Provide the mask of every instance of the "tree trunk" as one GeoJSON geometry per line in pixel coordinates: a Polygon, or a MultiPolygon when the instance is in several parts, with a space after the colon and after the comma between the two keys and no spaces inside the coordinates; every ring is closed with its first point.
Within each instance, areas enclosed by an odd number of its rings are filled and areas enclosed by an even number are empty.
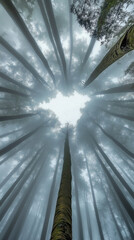
{"type": "Polygon", "coordinates": [[[71,240],[72,238],[72,219],[71,200],[71,157],[69,147],[68,133],[67,133],[65,141],[64,152],[64,159],[63,168],[60,186],[57,202],[55,214],[53,225],[52,233],[51,236],[51,240],[56,240],[60,239],[65,240],[71,240]]]}
{"type": "Polygon", "coordinates": [[[67,73],[66,62],[64,53],[61,42],[58,30],[56,23],[56,22],[54,14],[52,5],[51,0],[47,1],[49,0],[44,0],[44,2],[48,15],[48,19],[49,17],[50,24],[53,34],[54,40],[55,38],[55,43],[56,43],[59,54],[62,64],[63,67],[65,80],[67,81],[67,73]]]}
{"type": "Polygon", "coordinates": [[[8,43],[4,38],[0,37],[0,45],[1,43],[3,47],[4,45],[4,49],[5,48],[20,62],[22,63],[20,64],[24,64],[23,65],[33,76],[38,82],[39,80],[39,83],[45,87],[48,85],[46,81],[42,78],[32,65],[19,53],[9,44],[8,43]]]}
{"type": "Polygon", "coordinates": [[[39,47],[34,38],[30,32],[24,21],[19,13],[12,2],[10,1],[12,0],[4,1],[6,0],[2,0],[1,3],[5,9],[11,17],[13,21],[14,21],[26,38],[40,59],[43,63],[45,67],[52,79],[56,79],[55,78],[51,69],[50,68],[48,63],[45,57],[39,47]]]}
{"type": "Polygon", "coordinates": [[[58,161],[57,159],[56,167],[53,178],[50,191],[48,199],[47,208],[46,210],[45,217],[42,230],[41,236],[40,240],[42,240],[46,239],[46,238],[48,227],[50,223],[51,212],[52,206],[54,199],[54,191],[56,187],[56,179],[58,171],[59,163],[61,155],[61,148],[58,155],[58,161]]]}
{"type": "Polygon", "coordinates": [[[8,93],[11,94],[16,95],[27,98],[29,97],[27,94],[19,92],[20,91],[13,90],[8,88],[2,87],[0,87],[0,92],[8,93]]]}
{"type": "Polygon", "coordinates": [[[122,119],[126,119],[130,121],[134,121],[134,116],[125,116],[125,115],[112,112],[109,111],[102,108],[99,109],[101,109],[105,112],[113,116],[118,117],[122,119]]]}
{"type": "MultiPolygon", "coordinates": [[[[132,220],[133,222],[134,218],[134,212],[133,208],[129,202],[119,186],[118,185],[116,181],[111,174],[109,170],[105,165],[102,160],[97,153],[97,151],[95,150],[95,151],[97,158],[99,161],[105,173],[108,177],[110,181],[113,186],[113,187],[121,202],[126,210],[128,214],[132,220]]],[[[96,149],[97,148],[100,153],[100,148],[98,148],[98,145],[95,139],[91,133],[90,133],[93,144],[95,148],[96,149]]],[[[106,155],[104,156],[103,154],[103,156],[105,159],[106,155]]],[[[102,152],[101,153],[102,155],[102,152]]]]}
{"type": "MultiPolygon", "coordinates": [[[[29,197],[29,196],[34,188],[37,180],[39,176],[41,171],[44,164],[44,158],[42,158],[42,154],[45,152],[43,150],[37,159],[36,166],[34,166],[34,174],[33,172],[31,180],[29,184],[25,190],[25,191],[19,202],[19,203],[16,208],[15,208],[13,213],[10,218],[10,221],[8,221],[3,232],[2,231],[1,240],[5,240],[9,239],[9,237],[13,230],[19,217],[22,212],[27,201],[29,197]]],[[[19,192],[20,191],[22,186],[20,187],[18,187],[17,191],[19,192]]],[[[26,180],[22,183],[25,184],[26,180]]],[[[27,177],[29,177],[29,174],[27,174],[27,177]]],[[[16,197],[18,193],[17,194],[16,192],[15,197],[16,197]]],[[[9,203],[10,205],[10,202],[9,203]]]]}
{"type": "Polygon", "coordinates": [[[37,113],[26,113],[28,114],[14,115],[4,116],[0,116],[0,122],[5,121],[12,120],[16,119],[15,120],[17,119],[21,119],[33,116],[39,114],[37,113]]]}
{"type": "Polygon", "coordinates": [[[116,44],[112,47],[99,64],[92,73],[88,79],[85,83],[85,87],[87,86],[94,80],[98,77],[101,72],[102,72],[108,67],[116,61],[122,57],[127,53],[130,51],[134,50],[134,25],[132,25],[123,35],[116,44]]]}
{"type": "MultiPolygon", "coordinates": [[[[62,74],[63,74],[63,69],[58,53],[54,39],[52,31],[50,25],[49,20],[47,16],[46,10],[42,2],[42,0],[38,0],[38,4],[42,15],[43,21],[44,19],[44,23],[46,27],[50,40],[53,46],[56,57],[58,63],[62,74]]],[[[56,84],[55,81],[54,84],[56,84]]]]}
{"type": "Polygon", "coordinates": [[[36,93],[34,90],[27,87],[22,84],[23,83],[18,82],[5,74],[5,73],[0,72],[0,77],[9,82],[14,84],[22,89],[26,90],[33,93],[36,93]]]}
{"type": "Polygon", "coordinates": [[[38,131],[43,125],[42,123],[41,125],[32,131],[27,134],[26,134],[20,138],[13,142],[8,145],[0,150],[0,156],[4,155],[5,154],[17,146],[21,143],[23,142],[28,138],[38,131]]]}
{"type": "Polygon", "coordinates": [[[95,93],[95,95],[104,95],[102,94],[106,95],[104,94],[119,93],[123,93],[134,92],[134,84],[132,83],[128,84],[127,84],[120,86],[119,86],[105,90],[95,93]]]}
{"type": "Polygon", "coordinates": [[[131,157],[134,158],[134,153],[130,151],[116,139],[115,139],[102,128],[101,125],[99,125],[94,119],[94,122],[101,130],[105,135],[106,136],[111,140],[123,151],[131,157]]]}

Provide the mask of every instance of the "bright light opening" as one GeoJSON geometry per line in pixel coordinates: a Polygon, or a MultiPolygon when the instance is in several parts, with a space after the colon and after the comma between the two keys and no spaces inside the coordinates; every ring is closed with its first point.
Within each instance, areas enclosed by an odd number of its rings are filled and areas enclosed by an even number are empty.
{"type": "Polygon", "coordinates": [[[77,122],[80,118],[82,114],[81,111],[85,106],[85,103],[90,101],[92,99],[86,95],[82,95],[78,93],[75,90],[74,94],[68,97],[63,95],[60,93],[57,94],[55,98],[51,99],[49,103],[44,102],[39,105],[42,109],[49,110],[53,111],[62,125],[64,126],[68,123],[74,125],[76,125],[77,122]]]}

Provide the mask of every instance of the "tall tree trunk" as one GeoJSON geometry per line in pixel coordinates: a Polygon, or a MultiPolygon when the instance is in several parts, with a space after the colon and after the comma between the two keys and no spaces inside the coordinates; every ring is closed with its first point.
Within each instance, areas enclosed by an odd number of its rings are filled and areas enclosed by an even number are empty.
{"type": "Polygon", "coordinates": [[[17,195],[17,194],[21,189],[23,185],[26,181],[28,178],[32,173],[36,169],[35,166],[38,165],[38,157],[37,159],[38,154],[42,148],[43,147],[41,147],[34,156],[24,169],[19,176],[9,188],[3,197],[2,197],[0,202],[2,206],[1,209],[0,221],[3,218],[6,212],[17,195]]]}
{"type": "MultiPolygon", "coordinates": [[[[43,3],[42,4],[42,0],[38,0],[38,4],[40,8],[41,13],[44,21],[45,26],[46,26],[49,37],[54,49],[57,60],[58,63],[62,74],[63,74],[63,69],[60,58],[58,54],[58,53],[55,41],[54,40],[53,34],[50,26],[49,20],[47,16],[46,10],[43,3]]],[[[54,84],[56,84],[55,81],[54,84]]]]}
{"type": "MultiPolygon", "coordinates": [[[[121,202],[126,210],[128,214],[132,220],[133,222],[134,218],[134,210],[130,203],[129,202],[124,194],[124,193],[120,187],[120,185],[119,187],[116,181],[111,174],[109,170],[103,162],[102,160],[97,153],[97,151],[95,150],[95,151],[97,158],[99,161],[104,171],[108,177],[116,192],[116,193],[118,196],[121,202]]],[[[98,148],[98,145],[95,139],[91,133],[90,133],[93,144],[95,148],[96,149],[97,148],[100,153],[100,148],[98,148]]],[[[105,156],[103,154],[104,159],[105,158],[106,154],[105,156]]],[[[102,155],[102,152],[101,153],[102,155]]]]}
{"type": "Polygon", "coordinates": [[[71,157],[70,153],[68,136],[68,132],[67,132],[64,149],[64,159],[63,168],[60,186],[57,202],[55,214],[53,225],[52,233],[51,236],[51,240],[56,240],[60,239],[65,240],[71,240],[72,238],[72,219],[71,200],[71,157]]]}
{"type": "MultiPolygon", "coordinates": [[[[34,172],[32,173],[32,177],[29,184],[25,190],[25,191],[22,196],[18,204],[15,208],[13,212],[10,217],[10,219],[5,226],[4,230],[3,231],[1,236],[1,240],[5,240],[9,239],[9,237],[13,230],[19,217],[22,212],[27,201],[29,197],[29,196],[34,188],[37,180],[39,176],[43,166],[45,162],[44,163],[44,158],[42,156],[44,152],[41,148],[41,152],[40,154],[37,158],[36,161],[36,165],[34,165],[34,172]]],[[[17,192],[10,197],[12,198],[16,197],[18,193],[21,189],[24,186],[17,186],[17,192]]],[[[31,173],[27,173],[27,176],[24,181],[23,179],[23,184],[21,185],[25,184],[26,180],[26,178],[29,178],[29,174],[31,173]]],[[[10,205],[10,202],[9,203],[10,205]]]]}
{"type": "Polygon", "coordinates": [[[88,60],[93,49],[96,41],[97,40],[93,37],[92,37],[89,44],[88,48],[85,55],[81,65],[79,68],[79,70],[78,70],[80,74],[82,74],[85,64],[86,66],[87,60],[88,60]]]}
{"type": "Polygon", "coordinates": [[[102,72],[108,67],[116,61],[122,57],[127,53],[130,51],[134,50],[134,25],[132,25],[123,35],[119,40],[110,50],[105,56],[99,64],[92,73],[88,79],[85,83],[85,87],[87,86],[94,80],[98,77],[101,72],[102,72]]]}
{"type": "Polygon", "coordinates": [[[101,130],[105,135],[106,136],[110,139],[123,151],[131,157],[134,158],[134,153],[130,151],[116,139],[114,138],[104,130],[101,126],[102,125],[99,125],[94,119],[94,122],[101,130]]]}
{"type": "Polygon", "coordinates": [[[73,21],[72,19],[72,15],[70,10],[72,2],[72,0],[68,0],[69,10],[69,19],[70,33],[70,55],[68,69],[68,78],[69,82],[71,79],[71,69],[72,61],[73,47],[73,25],[72,21],[73,21]]]}
{"type": "Polygon", "coordinates": [[[0,116],[0,122],[5,121],[12,120],[16,119],[15,120],[17,119],[21,119],[33,116],[39,114],[37,113],[26,113],[28,114],[14,115],[4,116],[0,116]]]}
{"type": "Polygon", "coordinates": [[[97,93],[94,94],[96,95],[100,95],[105,94],[103,95],[107,94],[116,93],[121,93],[134,92],[134,83],[129,83],[131,84],[127,84],[120,86],[119,86],[105,90],[97,92],[97,93]]]}
{"type": "Polygon", "coordinates": [[[104,109],[102,107],[99,109],[103,109],[102,110],[110,115],[121,118],[122,119],[126,119],[130,121],[134,121],[134,116],[127,116],[126,114],[126,116],[122,114],[115,113],[104,109]]]}
{"type": "Polygon", "coordinates": [[[9,44],[8,43],[4,38],[0,37],[0,44],[6,48],[18,61],[22,63],[25,68],[30,72],[37,81],[39,81],[40,84],[44,86],[45,84],[45,87],[48,85],[46,81],[42,78],[32,65],[19,53],[9,44]]]}
{"type": "Polygon", "coordinates": [[[0,156],[4,155],[5,154],[17,146],[21,143],[25,141],[26,139],[30,137],[40,129],[44,124],[45,123],[42,124],[32,131],[27,134],[26,134],[20,138],[13,142],[8,145],[0,150],[0,156]]]}
{"type": "Polygon", "coordinates": [[[34,38],[30,32],[24,21],[19,13],[12,2],[10,1],[12,0],[4,1],[6,0],[2,0],[1,3],[5,9],[8,13],[19,28],[26,38],[32,47],[33,49],[36,53],[43,63],[46,69],[51,77],[55,82],[55,78],[51,69],[50,68],[48,63],[45,57],[41,51],[39,47],[34,38]]]}
{"type": "Polygon", "coordinates": [[[3,92],[15,95],[27,98],[30,97],[26,94],[21,92],[11,89],[3,87],[0,87],[0,92],[3,92]]]}
{"type": "Polygon", "coordinates": [[[57,47],[61,60],[64,72],[64,76],[66,81],[67,81],[67,73],[66,62],[64,53],[61,42],[58,30],[56,23],[55,17],[54,14],[52,5],[51,0],[44,0],[44,2],[48,15],[48,16],[50,23],[53,34],[57,47]]]}
{"type": "Polygon", "coordinates": [[[97,222],[100,236],[101,240],[104,240],[104,234],[102,229],[101,222],[97,206],[97,204],[96,200],[93,186],[91,176],[88,165],[87,160],[87,156],[86,159],[86,167],[88,172],[89,180],[91,188],[91,193],[92,195],[94,208],[97,222]]]}
{"type": "Polygon", "coordinates": [[[56,187],[56,179],[58,171],[59,163],[61,155],[61,148],[58,155],[58,161],[57,159],[56,167],[53,178],[50,191],[48,199],[47,210],[46,208],[45,218],[43,224],[43,226],[40,240],[42,240],[46,239],[46,238],[48,227],[50,223],[51,212],[54,196],[54,191],[56,187]]]}
{"type": "Polygon", "coordinates": [[[5,73],[0,72],[0,77],[9,82],[14,84],[22,89],[27,90],[27,91],[35,93],[35,91],[34,90],[29,88],[29,87],[24,86],[22,83],[18,82],[5,74],[5,73]]]}

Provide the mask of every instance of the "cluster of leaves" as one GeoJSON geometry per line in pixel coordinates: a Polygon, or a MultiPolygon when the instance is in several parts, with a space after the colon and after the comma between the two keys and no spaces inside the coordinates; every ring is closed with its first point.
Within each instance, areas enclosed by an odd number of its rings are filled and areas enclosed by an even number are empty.
{"type": "Polygon", "coordinates": [[[89,32],[94,35],[95,33],[95,31],[97,20],[99,16],[100,12],[99,1],[97,0],[85,0],[81,1],[79,0],[75,0],[71,6],[71,12],[75,14],[77,16],[77,20],[81,26],[85,28],[87,31],[91,31],[89,32]]]}
{"type": "Polygon", "coordinates": [[[75,0],[72,5],[71,8],[71,12],[75,14],[77,16],[77,20],[81,26],[85,28],[90,34],[94,36],[103,43],[105,42],[108,43],[111,38],[115,36],[119,33],[123,27],[124,30],[124,27],[131,25],[134,19],[133,14],[130,13],[132,12],[127,10],[130,5],[132,9],[133,8],[132,6],[133,0],[105,0],[101,7],[99,1],[95,0],[75,0]]]}

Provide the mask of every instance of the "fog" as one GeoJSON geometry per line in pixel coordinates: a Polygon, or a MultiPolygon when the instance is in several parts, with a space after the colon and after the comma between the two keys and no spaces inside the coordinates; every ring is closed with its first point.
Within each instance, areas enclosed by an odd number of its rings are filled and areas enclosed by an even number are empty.
{"type": "Polygon", "coordinates": [[[13,4],[20,17],[13,11],[7,10],[2,0],[0,4],[0,164],[1,234],[1,240],[49,240],[51,236],[56,205],[61,178],[64,155],[64,146],[67,128],[68,128],[69,142],[71,156],[72,190],[72,240],[134,240],[134,227],[133,223],[134,217],[134,176],[134,90],[133,86],[134,80],[134,71],[128,71],[129,66],[134,63],[134,51],[129,52],[106,69],[85,89],[84,84],[90,75],[116,41],[116,39],[112,39],[107,46],[93,37],[83,28],[79,25],[74,14],[70,13],[71,0],[62,1],[58,0],[47,1],[35,0],[27,1],[13,0],[13,4]]]}

